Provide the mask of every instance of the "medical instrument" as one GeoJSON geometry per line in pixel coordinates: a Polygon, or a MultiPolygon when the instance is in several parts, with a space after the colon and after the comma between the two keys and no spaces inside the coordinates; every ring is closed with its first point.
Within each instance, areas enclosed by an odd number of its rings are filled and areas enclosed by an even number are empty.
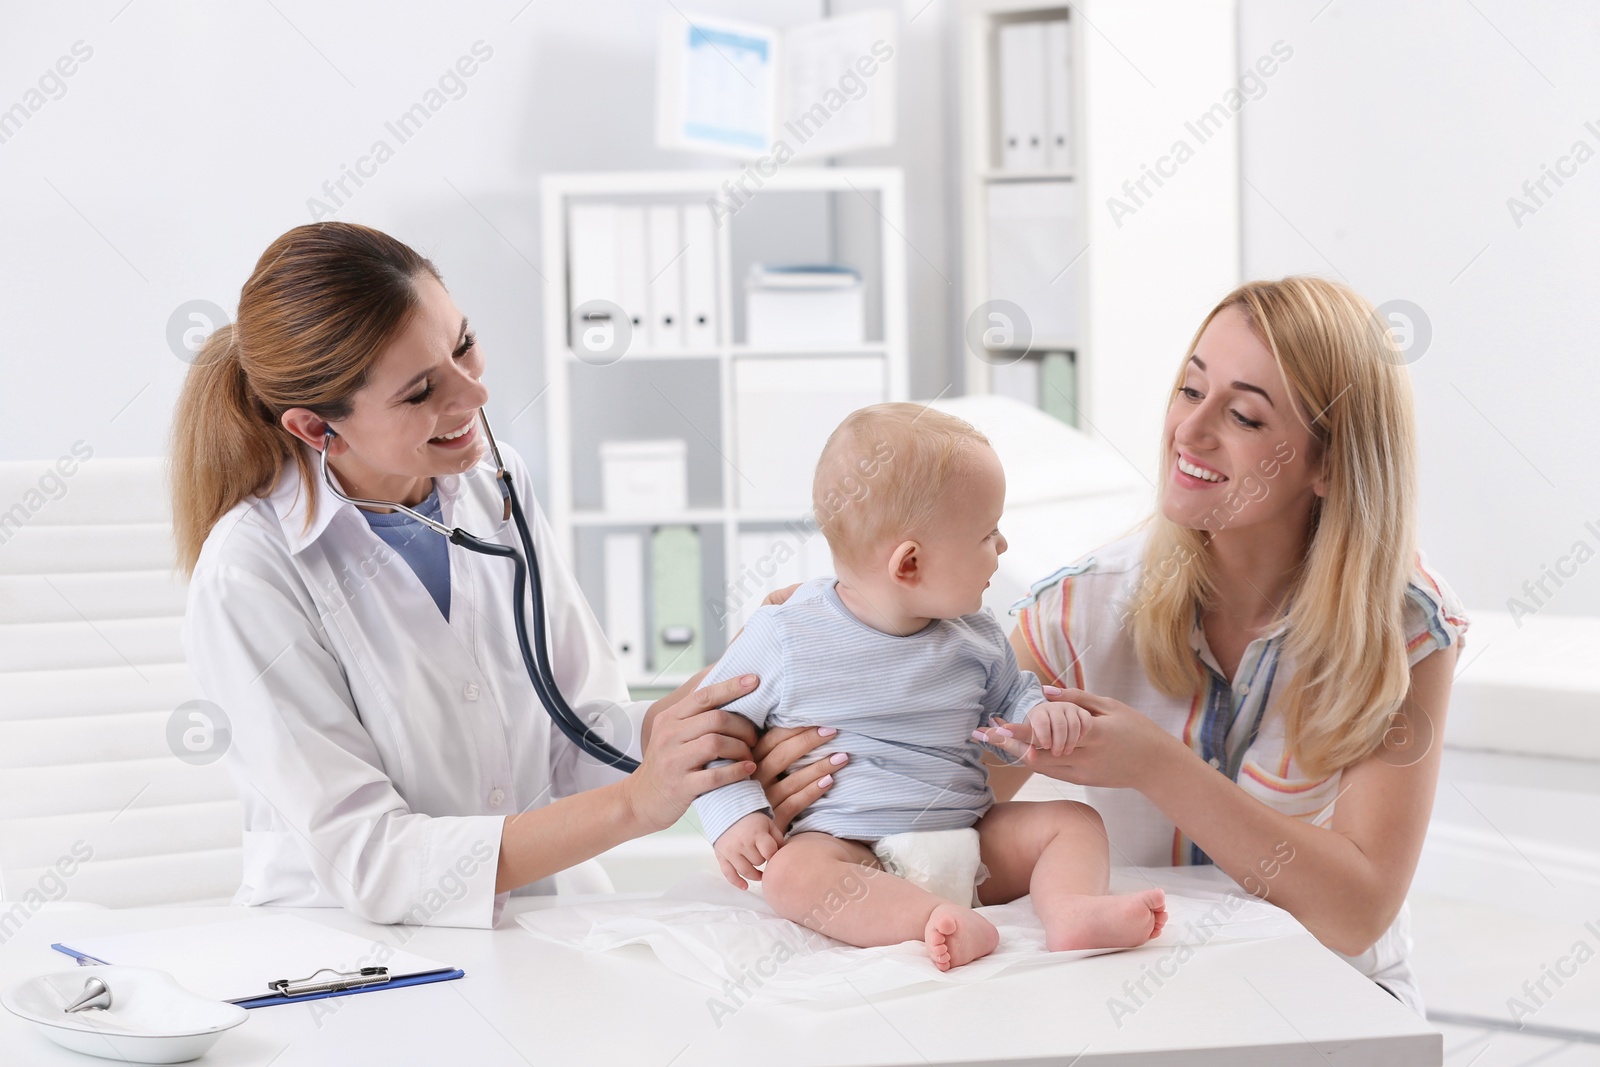
{"type": "Polygon", "coordinates": [[[90,977],[85,984],[82,994],[63,1008],[66,1013],[74,1013],[87,1010],[108,1010],[112,1004],[111,990],[100,977],[90,977]]]}
{"type": "Polygon", "coordinates": [[[328,451],[336,432],[326,426],[320,457],[321,478],[337,498],[359,507],[395,509],[447,538],[451,542],[478,553],[511,559],[514,567],[514,619],[520,652],[532,685],[547,713],[565,736],[582,751],[598,761],[629,773],[639,768],[639,762],[606,741],[569,706],[557,686],[550,663],[546,632],[542,580],[528,525],[484,411],[480,408],[478,414],[494,463],[505,510],[502,522],[513,521],[523,550],[520,556],[514,547],[479,539],[458,527],[453,529],[407,506],[394,502],[350,497],[336,483],[329,470],[328,451]],[[524,606],[524,590],[531,585],[534,620],[534,641],[530,651],[524,606]]]}

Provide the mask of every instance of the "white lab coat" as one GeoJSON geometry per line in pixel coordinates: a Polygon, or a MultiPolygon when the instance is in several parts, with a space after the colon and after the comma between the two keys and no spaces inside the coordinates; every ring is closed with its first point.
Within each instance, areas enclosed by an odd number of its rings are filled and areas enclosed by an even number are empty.
{"type": "MultiPolygon", "coordinates": [[[[292,464],[269,495],[241,502],[218,522],[206,541],[190,585],[182,643],[204,697],[220,707],[233,731],[226,759],[240,791],[244,814],[243,877],[235,905],[342,906],[375,922],[490,927],[504,902],[493,890],[504,817],[619,779],[619,773],[582,754],[553,726],[531,687],[517,646],[512,613],[512,563],[450,545],[450,616],[448,623],[410,566],[379,539],[355,507],[339,500],[316,479],[316,521],[305,528],[306,496],[292,464]]],[[[610,720],[609,739],[637,757],[645,702],[630,702],[620,665],[555,542],[519,456],[501,445],[531,527],[543,579],[552,669],[567,700],[585,721],[610,720]]],[[[498,526],[504,509],[489,463],[437,480],[444,523],[483,536],[498,526]]],[[[514,545],[516,529],[508,524],[494,540],[514,545]]],[[[530,891],[553,892],[546,879],[530,891]]]]}

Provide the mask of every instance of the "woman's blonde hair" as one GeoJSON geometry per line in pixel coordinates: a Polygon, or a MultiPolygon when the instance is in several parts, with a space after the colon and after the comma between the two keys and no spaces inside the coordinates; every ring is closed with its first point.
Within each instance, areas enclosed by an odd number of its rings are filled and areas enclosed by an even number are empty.
{"type": "MultiPolygon", "coordinates": [[[[349,416],[354,394],[364,386],[376,359],[420,305],[415,286],[420,276],[440,277],[434,265],[403,243],[374,229],[350,223],[324,222],[297,227],[280,236],[263,253],[241,292],[236,322],[220,327],[206,340],[186,378],[176,409],[171,448],[171,477],[178,564],[185,574],[192,573],[205,540],[217,521],[243,499],[269,491],[292,458],[304,486],[314,485],[315,469],[307,448],[278,421],[288,409],[303,406],[325,420],[336,421],[349,416]]],[[[307,507],[307,527],[315,518],[314,495],[307,507]]]]}
{"type": "MultiPolygon", "coordinates": [[[[1414,419],[1409,379],[1388,328],[1366,300],[1344,285],[1310,276],[1241,285],[1208,314],[1185,355],[1185,364],[1211,320],[1226,309],[1238,308],[1269,350],[1314,439],[1308,462],[1321,463],[1327,494],[1314,505],[1304,558],[1291,588],[1284,653],[1294,668],[1293,678],[1282,679],[1288,744],[1307,775],[1325,775],[1364,758],[1379,745],[1411,683],[1401,612],[1415,561],[1415,468],[1414,419]]],[[[1173,696],[1191,695],[1204,680],[1188,638],[1197,607],[1215,603],[1207,532],[1172,523],[1158,512],[1152,517],[1141,585],[1132,605],[1132,630],[1142,665],[1159,689],[1173,696]]],[[[1173,393],[1183,385],[1182,366],[1173,393]]]]}
{"type": "Polygon", "coordinates": [[[851,569],[867,565],[872,551],[890,540],[913,536],[930,527],[949,482],[962,468],[963,459],[978,447],[990,447],[987,438],[967,421],[918,403],[892,402],[867,406],[848,415],[828,438],[817,465],[813,485],[813,513],[837,563],[851,569]]]}

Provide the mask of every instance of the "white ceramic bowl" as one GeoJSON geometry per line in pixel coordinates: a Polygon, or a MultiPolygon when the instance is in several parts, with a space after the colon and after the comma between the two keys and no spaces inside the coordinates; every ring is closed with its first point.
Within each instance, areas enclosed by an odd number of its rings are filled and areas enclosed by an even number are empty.
{"type": "Polygon", "coordinates": [[[139,1063],[179,1063],[202,1056],[224,1032],[245,1021],[249,1013],[237,1005],[201,997],[180,986],[167,972],[146,968],[90,965],[27,980],[0,995],[0,1004],[12,1013],[36,1024],[47,1038],[66,1048],[104,1058],[139,1063]],[[77,998],[89,977],[99,977],[112,990],[111,1008],[68,1013],[63,1008],[77,998]]]}

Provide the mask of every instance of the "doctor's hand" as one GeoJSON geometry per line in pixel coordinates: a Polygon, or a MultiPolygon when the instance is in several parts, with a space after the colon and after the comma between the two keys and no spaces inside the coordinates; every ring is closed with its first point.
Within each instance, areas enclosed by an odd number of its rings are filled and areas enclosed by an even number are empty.
{"type": "Polygon", "coordinates": [[[999,720],[974,735],[997,746],[1027,769],[1078,785],[1143,789],[1151,773],[1161,773],[1162,758],[1173,745],[1187,752],[1187,748],[1144,714],[1119,701],[1081,690],[1044,686],[1047,701],[1069,703],[1090,716],[1092,723],[1072,750],[1058,756],[1023,739],[1017,727],[999,720]]]}
{"type": "Polygon", "coordinates": [[[757,736],[753,724],[743,716],[722,710],[721,706],[756,689],[759,679],[754,675],[744,675],[693,692],[655,715],[640,767],[622,782],[640,834],[665,829],[680,819],[694,798],[710,790],[748,778],[757,768],[750,755],[757,736]],[[714,760],[734,760],[719,766],[706,766],[714,760]]]}
{"type": "Polygon", "coordinates": [[[762,812],[754,812],[741,818],[719,836],[713,845],[723,876],[735,887],[742,890],[749,889],[749,882],[761,880],[762,874],[758,868],[772,858],[783,844],[783,837],[769,816],[762,812]]]}
{"type": "Polygon", "coordinates": [[[754,777],[762,786],[773,812],[773,821],[780,832],[786,832],[793,819],[820,797],[832,785],[834,773],[849,760],[847,753],[837,752],[788,774],[789,769],[799,758],[815,749],[837,733],[834,727],[774,727],[762,734],[752,753],[758,765],[754,777]]]}
{"type": "Polygon", "coordinates": [[[762,601],[762,606],[782,604],[787,601],[800,586],[800,582],[769,593],[762,601]]]}

